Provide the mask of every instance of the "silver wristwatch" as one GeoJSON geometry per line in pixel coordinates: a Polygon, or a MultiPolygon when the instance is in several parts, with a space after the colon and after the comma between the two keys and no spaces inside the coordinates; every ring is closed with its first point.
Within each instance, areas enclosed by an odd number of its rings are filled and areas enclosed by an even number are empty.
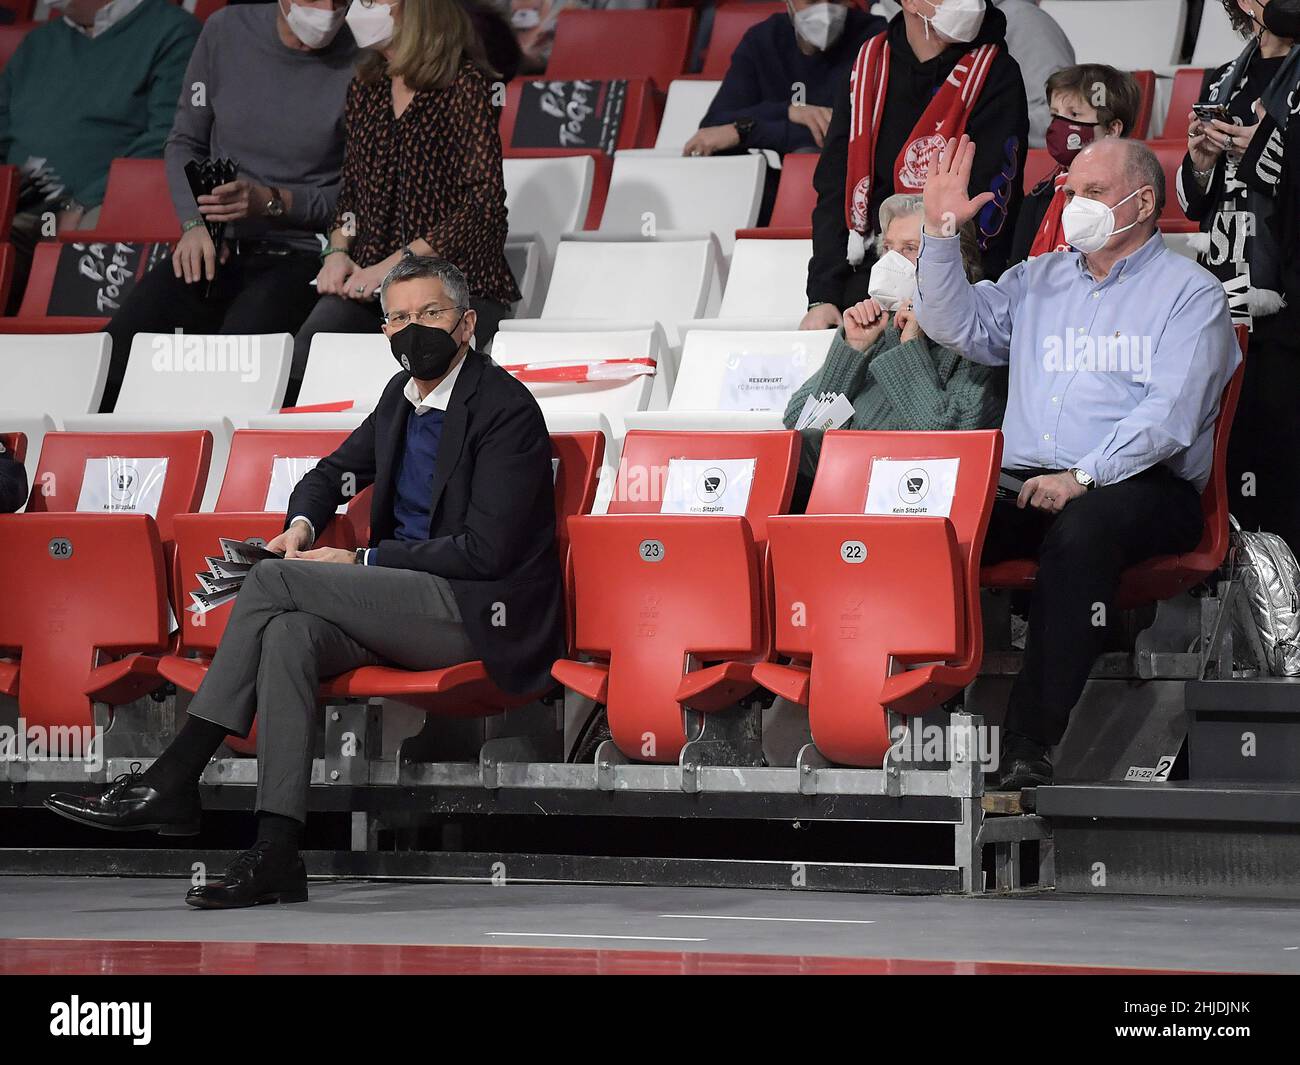
{"type": "Polygon", "coordinates": [[[1071,468],[1068,472],[1072,474],[1077,483],[1086,489],[1092,489],[1095,485],[1095,479],[1090,475],[1081,469],[1077,468],[1071,468]]]}

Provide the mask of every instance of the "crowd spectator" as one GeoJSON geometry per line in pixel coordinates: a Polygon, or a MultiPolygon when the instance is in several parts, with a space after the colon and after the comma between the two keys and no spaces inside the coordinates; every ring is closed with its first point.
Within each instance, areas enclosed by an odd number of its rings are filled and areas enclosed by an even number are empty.
{"type": "Polygon", "coordinates": [[[477,322],[475,343],[482,349],[520,294],[504,255],[507,224],[498,109],[493,105],[491,77],[470,19],[457,0],[402,0],[399,6],[375,5],[392,14],[386,39],[367,40],[368,49],[347,97],[343,187],[317,282],[318,302],[297,334],[288,402],[292,403],[308,357],[311,340],[316,332],[374,332],[380,323],[379,288],[388,271],[407,255],[435,255],[455,263],[468,279],[477,322]]]}
{"type": "Polygon", "coordinates": [[[708,155],[736,149],[770,149],[779,153],[820,150],[830,122],[836,89],[844,80],[864,40],[885,29],[885,20],[844,3],[813,0],[787,0],[788,13],[777,13],[747,30],[732,55],[730,66],[696,134],[685,144],[683,155],[708,155]]]}
{"type": "Polygon", "coordinates": [[[0,159],[21,168],[24,180],[20,208],[13,221],[10,240],[15,250],[15,269],[9,313],[13,313],[21,299],[35,243],[65,231],[94,228],[113,158],[158,158],[171,127],[184,72],[200,33],[195,17],[165,0],[69,0],[61,5],[62,16],[29,31],[0,74],[0,159]]]}
{"type": "Polygon", "coordinates": [[[1028,133],[1027,104],[1019,67],[1006,48],[1004,14],[980,0],[906,0],[886,31],[866,41],[853,65],[854,77],[841,83],[815,177],[817,203],[813,213],[813,252],[807,280],[808,310],[801,327],[817,330],[842,324],[841,308],[857,304],[867,295],[880,203],[896,192],[919,192],[924,184],[927,162],[946,137],[968,132],[983,146],[975,162],[975,185],[991,192],[976,221],[984,275],[997,277],[1005,263],[1022,194],[1021,185],[1028,133]]]}
{"type": "Polygon", "coordinates": [[[1046,82],[1046,94],[1051,102],[1052,118],[1047,130],[1047,148],[1057,166],[1026,195],[1016,223],[1009,260],[1009,266],[1045,252],[1067,250],[1060,223],[1065,201],[1064,185],[1071,162],[1086,145],[1105,136],[1131,137],[1140,102],[1140,89],[1131,74],[1106,65],[1084,64],[1056,71],[1046,82]]]}
{"type": "Polygon", "coordinates": [[[306,819],[320,681],[355,668],[381,664],[422,671],[479,659],[502,690],[527,696],[551,687],[550,667],[565,648],[563,590],[556,548],[550,440],[541,411],[526,387],[469,345],[475,326],[465,277],[444,260],[416,257],[400,262],[382,283],[383,329],[401,366],[362,425],[300,480],[289,500],[284,531],[266,546],[285,558],[258,561],[240,590],[217,652],[174,740],[146,771],[125,774],[95,796],[55,794],[45,801],[50,809],[81,824],[110,829],[157,829],[168,835],[197,833],[201,814],[198,777],[229,734],[247,735],[258,720],[257,841],[218,877],[190,890],[186,902],[209,910],[307,900],[307,879],[299,851],[306,819]],[[373,484],[370,545],[357,551],[311,546],[343,502],[373,484]]]}
{"type": "Polygon", "coordinates": [[[133,337],[138,331],[252,334],[297,331],[316,301],[311,282],[320,265],[320,237],[334,216],[343,156],[343,106],[357,51],[351,35],[343,26],[347,0],[286,0],[285,4],[240,5],[217,11],[207,20],[186,74],[165,154],[170,192],[184,231],[169,263],[159,264],[132,291],[108,327],[114,348],[101,410],[113,409],[133,337]],[[238,178],[196,201],[184,171],[188,162],[228,157],[239,164],[238,178]],[[228,240],[218,250],[204,222],[225,223],[228,240]]]}
{"type": "Polygon", "coordinates": [[[1164,172],[1153,152],[1139,141],[1107,137],[1084,148],[1069,167],[1063,227],[1072,251],[1042,255],[1008,269],[996,282],[968,283],[952,226],[973,218],[992,194],[969,195],[976,146],[963,137],[933,163],[925,192],[925,218],[915,305],[918,320],[929,336],[980,364],[1010,367],[1002,465],[1023,484],[1017,499],[994,502],[982,562],[1035,557],[1039,567],[1031,596],[1023,665],[1012,686],[1003,733],[1001,787],[1012,790],[1052,781],[1051,748],[1059,742],[1106,637],[1121,572],[1150,556],[1185,552],[1195,546],[1204,530],[1200,495],[1211,474],[1215,420],[1222,391],[1240,359],[1223,288],[1206,269],[1168,249],[1156,226],[1166,197],[1164,172]]]}
{"type": "Polygon", "coordinates": [[[1295,264],[1299,232],[1293,222],[1300,205],[1289,127],[1298,126],[1291,109],[1300,106],[1300,51],[1294,44],[1300,33],[1300,6],[1292,0],[1222,0],[1235,29],[1249,40],[1235,61],[1207,74],[1200,100],[1226,108],[1226,117],[1203,121],[1193,112],[1187,116],[1188,150],[1176,181],[1180,202],[1187,216],[1201,224],[1198,260],[1224,284],[1234,321],[1250,326],[1250,343],[1241,396],[1230,442],[1228,464],[1232,511],[1246,529],[1262,528],[1280,534],[1295,551],[1300,551],[1300,426],[1292,399],[1300,389],[1300,271],[1295,264]]]}
{"type": "Polygon", "coordinates": [[[24,506],[27,500],[28,488],[25,466],[8,453],[3,443],[0,443],[0,513],[14,513],[24,506]]]}
{"type": "MultiPolygon", "coordinates": [[[[1006,372],[964,360],[959,354],[930,340],[921,329],[912,307],[924,209],[920,195],[893,195],[881,205],[877,256],[866,300],[845,310],[843,326],[837,331],[822,367],[793,395],[785,413],[786,428],[795,428],[807,398],[825,393],[841,393],[853,404],[854,416],[839,428],[860,430],[936,431],[996,428],[1001,424],[1006,392],[1006,372]]],[[[795,511],[801,511],[809,495],[819,458],[823,432],[804,429],[795,497],[795,511]]],[[[961,232],[962,263],[970,281],[979,280],[978,250],[972,225],[961,232]]]]}

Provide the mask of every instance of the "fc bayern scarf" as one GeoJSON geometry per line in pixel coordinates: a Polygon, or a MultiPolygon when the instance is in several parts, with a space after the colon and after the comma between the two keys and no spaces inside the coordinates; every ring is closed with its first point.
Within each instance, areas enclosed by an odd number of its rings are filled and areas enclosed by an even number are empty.
{"type": "MultiPolygon", "coordinates": [[[[845,213],[848,232],[848,260],[856,265],[863,261],[870,224],[869,200],[872,186],[876,139],[884,110],[890,63],[890,51],[886,34],[879,33],[862,45],[852,69],[850,88],[850,121],[847,165],[845,213]]],[[[895,161],[893,184],[895,193],[919,192],[923,189],[931,157],[944,146],[947,140],[962,135],[999,49],[996,45],[986,44],[966,52],[942,84],[919,119],[895,161]]]]}
{"type": "Polygon", "coordinates": [[[1039,187],[1049,181],[1053,182],[1053,194],[1031,246],[1029,253],[1030,258],[1052,252],[1069,250],[1069,246],[1064,236],[1062,218],[1065,202],[1064,185],[1069,173],[1065,167],[1059,167],[1055,174],[1043,181],[1039,187]]]}

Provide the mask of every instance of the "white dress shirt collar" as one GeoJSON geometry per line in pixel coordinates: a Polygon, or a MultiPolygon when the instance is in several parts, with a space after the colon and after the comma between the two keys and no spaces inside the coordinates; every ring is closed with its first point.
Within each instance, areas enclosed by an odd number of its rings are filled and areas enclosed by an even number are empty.
{"type": "Polygon", "coordinates": [[[453,368],[425,398],[421,398],[418,387],[414,378],[408,379],[403,391],[404,396],[413,406],[417,415],[421,415],[432,409],[445,411],[449,403],[455,383],[469,353],[468,349],[465,354],[453,368]]]}
{"type": "Polygon", "coordinates": [[[129,15],[139,7],[143,0],[112,0],[96,12],[92,26],[85,27],[65,16],[64,21],[77,31],[92,39],[102,34],[129,15]]]}

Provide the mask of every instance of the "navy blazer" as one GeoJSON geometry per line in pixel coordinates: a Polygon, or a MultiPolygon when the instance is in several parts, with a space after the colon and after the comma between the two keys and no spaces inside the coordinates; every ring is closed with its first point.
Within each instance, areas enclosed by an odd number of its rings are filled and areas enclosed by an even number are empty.
{"type": "Polygon", "coordinates": [[[427,572],[449,580],[471,643],[493,680],[507,692],[523,694],[551,688],[550,668],[566,649],[561,571],[556,548],[551,444],[541,410],[527,388],[483,354],[468,351],[448,403],[432,484],[430,538],[412,541],[394,539],[395,486],[411,404],[402,393],[410,374],[401,371],[390,380],[372,414],[330,455],[300,480],[289,501],[287,516],[306,516],[319,531],[326,527],[350,485],[353,495],[374,484],[371,512],[371,564],[427,572]]]}

